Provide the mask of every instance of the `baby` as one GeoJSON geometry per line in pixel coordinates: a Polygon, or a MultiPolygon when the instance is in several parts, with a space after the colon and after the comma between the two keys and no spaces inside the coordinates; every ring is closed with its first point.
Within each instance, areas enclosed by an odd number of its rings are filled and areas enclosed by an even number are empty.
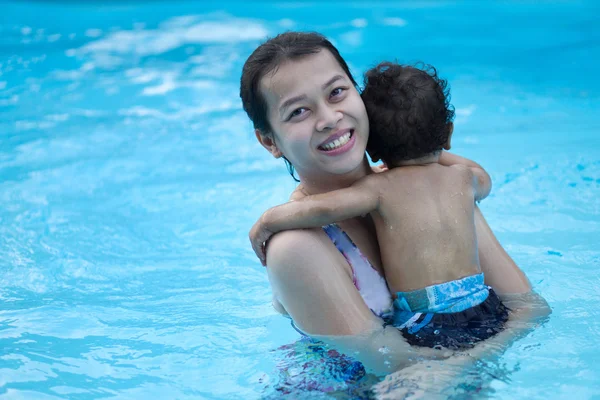
{"type": "Polygon", "coordinates": [[[453,128],[454,109],[449,105],[449,92],[446,81],[439,79],[433,67],[418,68],[385,62],[367,72],[362,97],[369,115],[370,133],[367,149],[373,161],[383,160],[389,170],[366,176],[348,188],[303,198],[268,210],[252,229],[250,236],[254,249],[264,265],[265,260],[264,245],[271,235],[283,230],[318,227],[370,213],[375,224],[386,280],[395,299],[393,323],[402,333],[410,344],[431,347],[441,346],[454,349],[468,348],[502,330],[508,318],[508,311],[491,288],[486,285],[480,268],[474,220],[475,202],[484,199],[492,189],[489,176],[483,169],[461,165],[444,166],[437,163],[443,149],[449,150],[453,128]]]}

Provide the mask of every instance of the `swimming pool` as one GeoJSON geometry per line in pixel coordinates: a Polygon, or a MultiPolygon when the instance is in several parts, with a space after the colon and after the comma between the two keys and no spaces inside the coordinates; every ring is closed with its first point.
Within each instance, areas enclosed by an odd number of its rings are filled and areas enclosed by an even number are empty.
{"type": "MultiPolygon", "coordinates": [[[[593,1],[535,3],[531,2],[415,2],[392,5],[388,2],[219,2],[62,2],[3,3],[0,19],[0,373],[0,396],[13,399],[172,398],[277,398],[289,392],[291,398],[328,398],[335,389],[337,398],[363,397],[372,381],[369,377],[345,384],[338,365],[322,367],[329,350],[298,341],[299,335],[272,309],[267,275],[250,249],[246,232],[264,209],[284,201],[295,185],[281,164],[258,146],[237,95],[240,70],[247,55],[267,36],[288,29],[317,30],[332,38],[357,75],[381,59],[430,62],[450,81],[457,114],[453,150],[486,166],[495,184],[491,196],[480,206],[498,237],[554,311],[547,323],[511,346],[499,360],[482,372],[492,384],[487,396],[500,399],[562,398],[585,399],[600,396],[599,338],[600,238],[600,82],[596,76],[600,59],[599,6],[593,1]]],[[[456,397],[476,396],[461,389],[456,397]]]]}

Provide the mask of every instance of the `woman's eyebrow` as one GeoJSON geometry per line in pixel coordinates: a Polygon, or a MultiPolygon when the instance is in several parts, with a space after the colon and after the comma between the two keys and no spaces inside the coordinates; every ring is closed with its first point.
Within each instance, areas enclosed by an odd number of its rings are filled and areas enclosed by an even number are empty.
{"type": "Polygon", "coordinates": [[[291,98],[285,101],[279,108],[279,111],[281,115],[285,110],[287,108],[291,105],[295,103],[303,100],[307,98],[307,96],[305,95],[300,95],[291,98]]]}
{"type": "MultiPolygon", "coordinates": [[[[283,102],[279,108],[279,111],[281,115],[289,106],[290,106],[295,103],[306,99],[308,97],[305,95],[300,95],[290,98],[283,102]]],[[[334,83],[339,80],[343,80],[345,76],[338,74],[329,79],[326,83],[325,82],[322,86],[322,90],[324,90],[328,87],[332,85],[334,83]]]]}
{"type": "Polygon", "coordinates": [[[325,89],[329,86],[331,85],[338,80],[343,79],[345,78],[343,76],[338,74],[333,77],[328,81],[324,84],[322,86],[323,91],[325,89]]]}

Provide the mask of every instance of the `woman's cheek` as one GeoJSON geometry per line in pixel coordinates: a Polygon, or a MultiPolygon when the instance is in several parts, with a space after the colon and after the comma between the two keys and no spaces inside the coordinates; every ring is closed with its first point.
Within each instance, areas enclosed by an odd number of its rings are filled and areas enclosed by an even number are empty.
{"type": "Polygon", "coordinates": [[[301,151],[302,147],[306,147],[306,144],[311,142],[310,141],[311,136],[308,130],[308,125],[304,121],[294,124],[294,127],[290,131],[286,138],[287,146],[288,147],[296,152],[301,151]]]}
{"type": "Polygon", "coordinates": [[[295,126],[295,133],[294,137],[299,141],[305,141],[310,139],[312,135],[312,119],[309,115],[308,117],[298,122],[295,126]]]}

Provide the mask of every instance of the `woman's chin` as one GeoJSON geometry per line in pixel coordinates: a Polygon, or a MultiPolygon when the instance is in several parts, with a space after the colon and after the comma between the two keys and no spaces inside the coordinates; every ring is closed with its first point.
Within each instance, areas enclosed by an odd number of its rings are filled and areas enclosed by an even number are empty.
{"type": "Polygon", "coordinates": [[[326,168],[329,173],[336,175],[345,175],[354,173],[361,169],[364,165],[366,154],[363,150],[363,152],[354,151],[350,153],[347,153],[345,157],[333,161],[335,162],[328,162],[326,168]]]}

